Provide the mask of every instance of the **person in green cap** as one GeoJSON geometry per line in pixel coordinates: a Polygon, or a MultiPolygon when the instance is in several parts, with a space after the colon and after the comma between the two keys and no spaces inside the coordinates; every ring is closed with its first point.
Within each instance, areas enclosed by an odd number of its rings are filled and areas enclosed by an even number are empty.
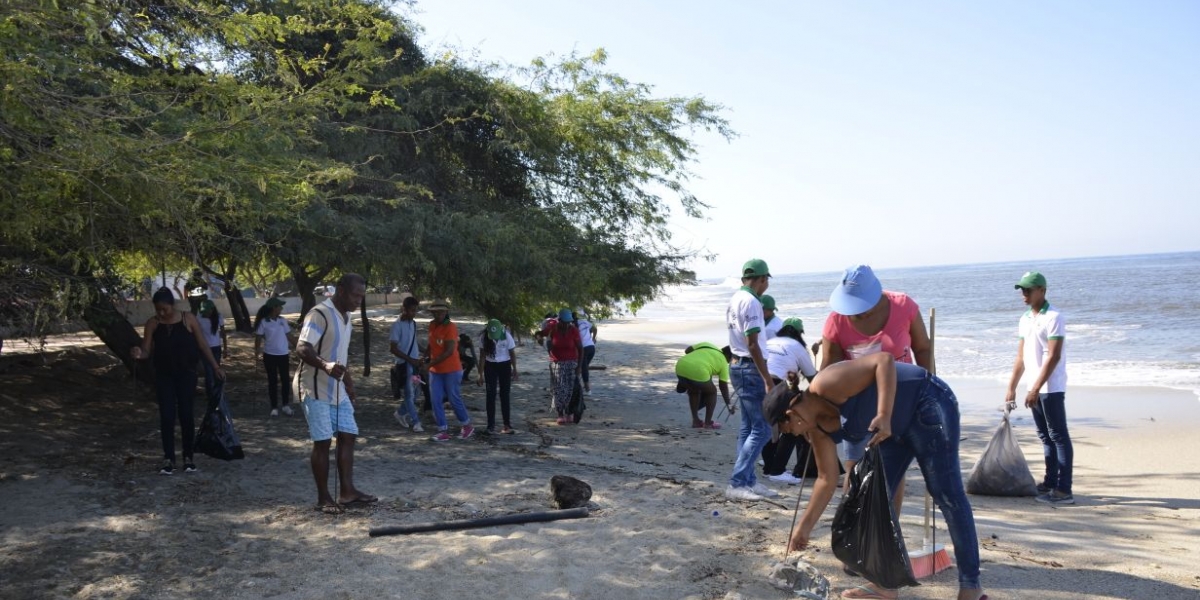
{"type": "MultiPolygon", "coordinates": [[[[768,368],[775,386],[785,381],[792,389],[798,389],[800,377],[810,382],[817,372],[803,336],[804,328],[802,319],[793,317],[782,321],[778,335],[767,340],[765,349],[768,368]]],[[[778,436],[777,441],[770,441],[763,447],[762,456],[764,463],[763,473],[772,481],[792,485],[800,483],[805,465],[803,464],[808,446],[804,439],[784,433],[778,436]],[[794,448],[798,460],[794,475],[787,473],[786,468],[794,448]]],[[[809,472],[815,474],[815,468],[809,472]]]]}
{"type": "Polygon", "coordinates": [[[751,259],[744,264],[741,271],[742,286],[731,297],[726,314],[730,349],[733,355],[730,368],[731,380],[738,395],[742,411],[742,419],[737,441],[737,456],[725,495],[730,499],[754,501],[779,494],[758,482],[755,473],[757,459],[764,445],[770,440],[771,430],[762,413],[762,403],[772,381],[764,355],[762,334],[765,323],[761,300],[761,296],[768,289],[770,274],[766,262],[760,259],[751,259]]]}
{"type": "Polygon", "coordinates": [[[487,433],[496,434],[496,419],[495,408],[497,396],[500,400],[503,427],[499,432],[505,434],[513,434],[510,410],[511,404],[511,383],[519,378],[515,351],[516,345],[511,334],[499,319],[490,319],[485,328],[479,335],[479,347],[482,351],[484,365],[477,375],[477,385],[485,385],[486,395],[487,433]]]}
{"type": "Polygon", "coordinates": [[[268,393],[271,405],[270,416],[280,416],[280,397],[282,397],[282,412],[286,415],[292,415],[291,400],[291,385],[289,372],[291,324],[280,315],[285,302],[281,298],[274,297],[267,300],[257,313],[254,324],[255,338],[255,355],[259,356],[260,351],[268,382],[268,393]]]}
{"type": "Polygon", "coordinates": [[[1028,386],[1024,404],[1032,411],[1038,435],[1043,445],[1046,471],[1043,481],[1038,486],[1038,502],[1061,505],[1072,504],[1073,447],[1068,428],[1065,407],[1065,394],[1067,378],[1064,349],[1065,321],[1061,313],[1052,307],[1046,299],[1046,279],[1040,272],[1032,271],[1025,273],[1014,287],[1022,292],[1024,303],[1029,307],[1019,321],[1018,351],[1006,395],[1006,403],[1015,407],[1016,389],[1022,381],[1028,386]]]}
{"type": "Polygon", "coordinates": [[[763,294],[760,299],[763,309],[764,318],[763,337],[764,343],[777,336],[784,325],[782,320],[776,314],[776,302],[772,295],[763,294]]]}
{"type": "MultiPolygon", "coordinates": [[[[224,351],[227,346],[227,336],[223,319],[212,300],[206,299],[200,302],[198,317],[204,337],[217,364],[221,364],[224,351]]],[[[206,361],[201,361],[205,371],[205,384],[206,394],[211,395],[215,381],[215,369],[206,361]]]]}

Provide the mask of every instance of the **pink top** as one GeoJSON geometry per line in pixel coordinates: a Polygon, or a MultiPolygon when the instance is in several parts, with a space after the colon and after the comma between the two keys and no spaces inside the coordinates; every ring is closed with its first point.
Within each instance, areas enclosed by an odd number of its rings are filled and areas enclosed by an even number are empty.
{"type": "Polygon", "coordinates": [[[920,310],[917,304],[904,293],[884,290],[883,294],[890,300],[891,308],[888,320],[881,331],[871,336],[864,335],[856,330],[851,323],[849,317],[831,312],[825,322],[823,333],[823,337],[841,347],[847,360],[879,352],[890,352],[898,362],[916,364],[911,345],[911,325],[914,320],[920,318],[920,310]]]}

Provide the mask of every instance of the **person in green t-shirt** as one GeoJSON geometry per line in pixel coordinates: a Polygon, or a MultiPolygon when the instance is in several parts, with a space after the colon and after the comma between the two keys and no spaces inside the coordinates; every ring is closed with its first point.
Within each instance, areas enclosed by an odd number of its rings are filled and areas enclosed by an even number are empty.
{"type": "Polygon", "coordinates": [[[712,384],[712,377],[717,376],[721,394],[730,414],[736,412],[731,402],[729,388],[730,375],[729,364],[732,356],[728,347],[719,349],[711,343],[701,342],[685,348],[685,355],[676,362],[675,371],[678,378],[677,393],[688,393],[693,428],[719,429],[721,425],[712,421],[715,406],[717,387],[712,384]],[[705,418],[701,420],[698,413],[702,405],[705,409],[705,418]]]}

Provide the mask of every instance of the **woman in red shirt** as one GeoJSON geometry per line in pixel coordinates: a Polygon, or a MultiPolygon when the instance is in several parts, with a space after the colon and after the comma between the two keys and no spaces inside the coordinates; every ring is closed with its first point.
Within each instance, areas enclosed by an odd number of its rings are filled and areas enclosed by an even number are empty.
{"type": "Polygon", "coordinates": [[[581,360],[583,353],[581,335],[573,323],[574,319],[571,310],[564,308],[559,313],[557,322],[549,331],[550,360],[557,365],[557,370],[553,396],[555,409],[557,413],[557,425],[568,424],[567,410],[576,382],[581,372],[581,360]]]}

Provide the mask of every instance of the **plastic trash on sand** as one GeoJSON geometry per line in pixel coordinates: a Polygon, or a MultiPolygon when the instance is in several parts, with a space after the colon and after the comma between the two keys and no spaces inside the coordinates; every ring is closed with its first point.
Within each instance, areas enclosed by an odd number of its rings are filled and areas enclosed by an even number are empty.
{"type": "Polygon", "coordinates": [[[769,576],[769,580],[772,586],[782,590],[793,592],[796,597],[812,600],[829,600],[830,582],[812,565],[801,559],[794,562],[778,562],[773,565],[769,576]]]}

